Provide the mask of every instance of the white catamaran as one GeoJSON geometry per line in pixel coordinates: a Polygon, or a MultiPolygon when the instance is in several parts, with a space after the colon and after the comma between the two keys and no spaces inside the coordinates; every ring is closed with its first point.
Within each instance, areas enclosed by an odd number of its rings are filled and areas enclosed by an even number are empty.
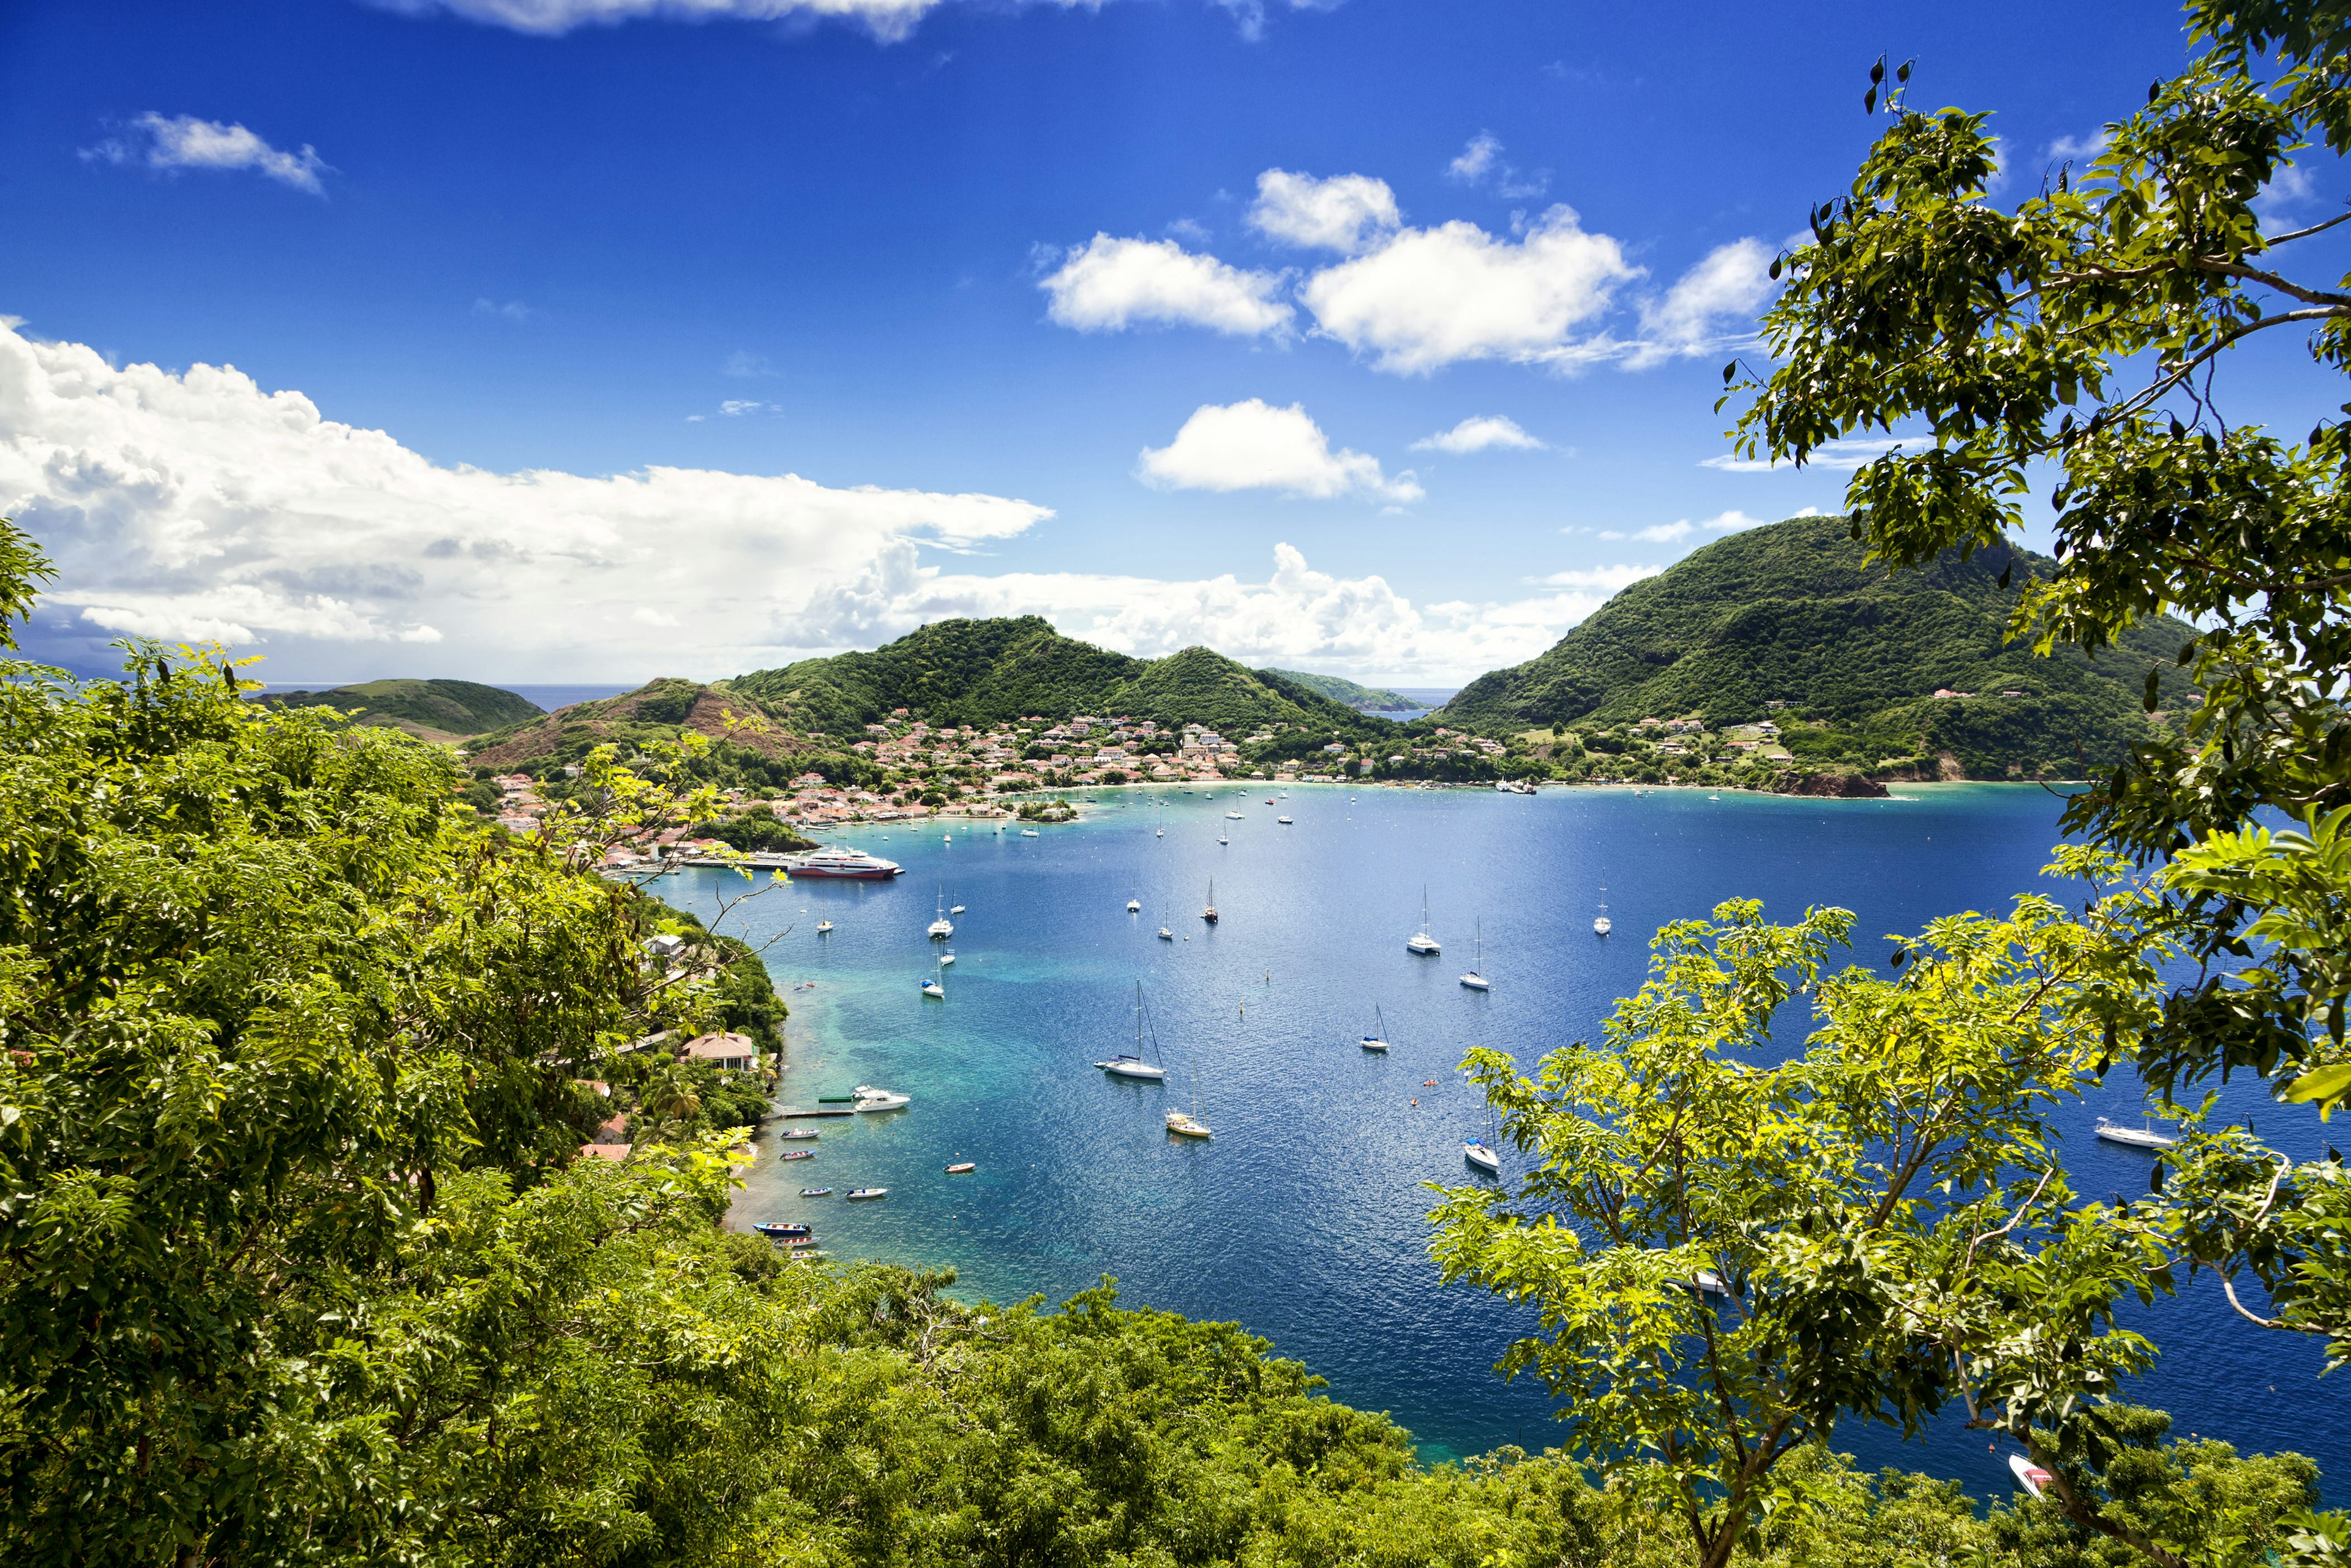
{"type": "Polygon", "coordinates": [[[1422,916],[1417,930],[1405,943],[1406,950],[1419,956],[1436,956],[1441,952],[1441,946],[1437,939],[1431,933],[1426,889],[1425,885],[1422,916]]]}
{"type": "Polygon", "coordinates": [[[1598,914],[1593,924],[1593,930],[1596,936],[1606,936],[1612,929],[1612,924],[1607,913],[1607,904],[1605,899],[1605,887],[1604,883],[1600,888],[1601,899],[1598,907],[1598,914]]]}

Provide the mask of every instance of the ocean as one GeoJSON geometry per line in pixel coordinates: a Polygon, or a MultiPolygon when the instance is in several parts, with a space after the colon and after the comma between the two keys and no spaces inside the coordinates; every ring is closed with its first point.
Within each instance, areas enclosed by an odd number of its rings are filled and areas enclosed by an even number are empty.
{"type": "MultiPolygon", "coordinates": [[[[1430,1182],[1468,1183],[1459,1144],[1488,1123],[1457,1066],[1471,1045],[1500,1046],[1530,1067],[1548,1049],[1596,1034],[1614,998],[1638,988],[1654,929],[1735,896],[1758,896],[1779,919],[1829,903],[1857,914],[1855,960],[1883,964],[1888,935],[1961,909],[1994,910],[2040,881],[2062,803],[2037,787],[1957,785],[1903,788],[1896,800],[1851,801],[1618,789],[1551,789],[1536,796],[1295,785],[1274,809],[1265,789],[1102,791],[1083,821],[1021,838],[1016,827],[888,824],[839,836],[908,868],[894,882],[767,883],[721,926],[757,943],[792,1009],[782,1101],[807,1103],[867,1082],[913,1095],[905,1112],[769,1125],[733,1220],[808,1220],[831,1255],[955,1269],[965,1299],[1058,1301],[1112,1274],[1126,1301],[1241,1323],[1329,1380],[1332,1396],[1396,1418],[1432,1460],[1557,1441],[1549,1396],[1530,1380],[1506,1385],[1490,1368],[1531,1316],[1467,1287],[1443,1288],[1426,1251],[1430,1182]],[[1152,1041],[1171,1071],[1165,1086],[1111,1080],[1091,1063],[1134,1046],[1137,982],[1152,1041]],[[937,948],[923,934],[940,902],[961,904],[943,1002],[919,996],[937,948]],[[1214,1141],[1181,1143],[1162,1132],[1164,1109],[1196,1105],[1214,1141]],[[1406,954],[1425,891],[1443,955],[1406,954]],[[1359,1050],[1377,1007],[1393,1049],[1384,1057],[1359,1050]],[[1604,883],[1615,933],[1602,941],[1589,928],[1604,883]],[[1480,943],[1489,994],[1458,985],[1480,943]],[[845,1206],[841,1192],[887,1185],[885,1201],[845,1206]],[[815,1148],[817,1158],[783,1164],[766,1157],[782,1147],[815,1148]],[[815,1143],[778,1144],[784,1126],[819,1129],[815,1143]],[[1213,877],[1219,925],[1197,918],[1213,877]]],[[[2295,1448],[2351,1477],[2351,1379],[2319,1380],[2316,1344],[2245,1324],[2207,1275],[2128,1320],[2167,1353],[2136,1395],[2244,1451],[2295,1448]]],[[[2004,1492],[2003,1459],[1953,1416],[1908,1445],[1886,1427],[1849,1424],[1835,1443],[1868,1466],[1896,1465],[2004,1492]]],[[[2099,1114],[2136,1120],[2138,1103],[2121,1079],[2056,1118],[2079,1190],[2143,1193],[2149,1157],[2094,1139],[2099,1114]]],[[[2317,1119],[2241,1083],[2226,1092],[2283,1148],[2308,1156],[2325,1145],[2317,1119]]],[[[750,883],[703,869],[670,874],[653,891],[708,918],[750,883]]]]}

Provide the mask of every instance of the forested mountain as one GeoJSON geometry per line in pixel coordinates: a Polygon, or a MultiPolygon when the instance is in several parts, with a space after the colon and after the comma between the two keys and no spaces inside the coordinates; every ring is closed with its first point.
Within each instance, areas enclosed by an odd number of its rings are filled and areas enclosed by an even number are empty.
{"type": "Polygon", "coordinates": [[[2110,758],[2147,726],[2141,701],[2147,673],[2156,668],[2164,706],[2177,708],[2190,692],[2170,660],[2192,630],[2167,617],[2140,624],[2094,659],[2070,648],[2045,658],[2006,638],[2007,619],[2028,583],[2055,568],[2047,559],[2003,548],[1944,558],[1922,571],[1891,572],[1867,565],[1844,517],[1800,517],[1733,535],[1702,548],[1657,576],[1631,584],[1536,660],[1479,677],[1438,712],[1439,719],[1496,732],[1586,720],[1605,724],[1697,716],[1712,727],[1765,719],[1813,719],[1852,740],[1850,760],[1866,764],[1879,755],[1954,755],[1971,776],[2022,768],[2110,758]],[[1971,695],[1937,700],[1938,689],[1971,695]]]}
{"type": "Polygon", "coordinates": [[[502,688],[453,679],[389,678],[317,691],[271,692],[259,700],[286,707],[326,706],[360,715],[360,722],[392,726],[436,738],[469,737],[534,719],[544,711],[527,699],[502,688]]]}
{"type": "Polygon", "coordinates": [[[853,652],[747,674],[726,684],[728,690],[756,696],[788,725],[804,733],[852,734],[902,707],[933,724],[987,725],[1033,716],[1057,721],[1077,715],[1128,715],[1165,725],[1202,724],[1229,734],[1272,723],[1310,724],[1358,734],[1381,724],[1277,671],[1254,672],[1206,648],[1193,647],[1158,660],[1136,659],[1061,635],[1040,616],[938,622],[870,653],[853,652]]]}
{"type": "Polygon", "coordinates": [[[1339,676],[1278,669],[1268,669],[1259,673],[1275,675],[1358,710],[1379,713],[1416,709],[1422,706],[1395,691],[1383,688],[1372,688],[1339,676]]]}

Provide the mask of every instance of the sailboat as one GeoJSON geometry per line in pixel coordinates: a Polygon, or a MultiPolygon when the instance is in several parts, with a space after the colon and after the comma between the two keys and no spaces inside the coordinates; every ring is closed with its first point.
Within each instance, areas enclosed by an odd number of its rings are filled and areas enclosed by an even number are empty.
{"type": "Polygon", "coordinates": [[[1479,991],[1490,990],[1490,984],[1482,973],[1482,920],[1478,923],[1475,942],[1475,956],[1472,967],[1459,977],[1459,984],[1465,988],[1479,991]]]}
{"type": "Polygon", "coordinates": [[[933,940],[945,940],[953,935],[954,924],[948,919],[945,908],[943,888],[936,904],[936,918],[926,927],[926,935],[933,940]]]}
{"type": "Polygon", "coordinates": [[[1383,1053],[1388,1051],[1389,1044],[1384,1038],[1384,1018],[1375,1003],[1375,1026],[1374,1031],[1361,1038],[1359,1042],[1363,1050],[1383,1053]]]}
{"type": "Polygon", "coordinates": [[[1174,941],[1174,934],[1167,921],[1168,912],[1163,904],[1163,924],[1156,934],[1160,940],[1174,941]]]}
{"type": "Polygon", "coordinates": [[[923,982],[920,988],[923,996],[935,999],[945,999],[944,980],[944,963],[935,966],[934,977],[923,982]]]}
{"type": "Polygon", "coordinates": [[[1487,1106],[1488,1132],[1485,1139],[1472,1138],[1464,1140],[1463,1150],[1465,1160],[1473,1166],[1489,1175],[1499,1176],[1500,1168],[1499,1155],[1494,1146],[1493,1111],[1490,1100],[1487,1106]]]}
{"type": "Polygon", "coordinates": [[[1220,828],[1218,844],[1228,846],[1230,841],[1226,831],[1220,828]]]}
{"type": "Polygon", "coordinates": [[[1612,923],[1607,914],[1607,905],[1605,900],[1605,888],[1604,883],[1600,890],[1602,897],[1599,906],[1599,913],[1593,924],[1593,929],[1595,935],[1604,936],[1609,934],[1612,928],[1612,923]]]}
{"type": "Polygon", "coordinates": [[[1132,895],[1126,904],[1126,911],[1131,915],[1140,913],[1142,906],[1137,896],[1132,895]]]}
{"type": "Polygon", "coordinates": [[[1213,879],[1209,880],[1207,902],[1200,917],[1206,922],[1213,925],[1218,921],[1219,915],[1214,901],[1213,879]]]}
{"type": "Polygon", "coordinates": [[[1419,956],[1435,956],[1441,952],[1441,946],[1431,933],[1426,891],[1425,885],[1423,911],[1418,930],[1405,944],[1408,951],[1419,956]]]}
{"type": "Polygon", "coordinates": [[[1198,1118],[1198,1094],[1200,1075],[1196,1054],[1193,1080],[1194,1087],[1193,1105],[1189,1112],[1173,1108],[1165,1114],[1165,1124],[1170,1135],[1205,1140],[1213,1137],[1212,1130],[1198,1118]]]}
{"type": "Polygon", "coordinates": [[[817,934],[820,936],[829,935],[834,928],[834,924],[830,919],[820,920],[816,928],[817,934]]]}
{"type": "Polygon", "coordinates": [[[2095,1134],[2099,1139],[2127,1146],[2148,1149],[2160,1149],[2171,1147],[2178,1142],[2178,1138],[2146,1127],[2135,1128],[2114,1123],[2103,1116],[2096,1124],[2095,1134]]]}
{"type": "Polygon", "coordinates": [[[1163,1065],[1144,1060],[1142,1054],[1144,1028],[1142,988],[1138,979],[1135,993],[1135,1050],[1131,1053],[1120,1053],[1107,1060],[1095,1062],[1095,1066],[1113,1076],[1141,1081],[1162,1082],[1167,1074],[1163,1065]]]}

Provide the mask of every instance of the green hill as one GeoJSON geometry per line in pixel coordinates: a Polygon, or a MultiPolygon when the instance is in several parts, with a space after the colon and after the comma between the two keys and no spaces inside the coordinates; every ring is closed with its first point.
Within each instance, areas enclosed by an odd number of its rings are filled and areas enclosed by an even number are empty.
{"type": "Polygon", "coordinates": [[[2142,684],[2159,660],[2164,706],[2178,708],[2190,690],[2169,661],[2192,630],[2168,617],[2143,624],[2095,659],[2071,650],[2043,659],[2005,637],[2007,619],[2027,582],[2054,567],[2047,559],[2001,548],[1897,574],[1868,566],[1844,517],[1806,517],[1742,532],[1705,546],[1659,575],[1630,585],[1537,659],[1479,677],[1437,713],[1438,720],[1497,733],[1585,721],[1604,726],[1647,718],[1702,717],[1711,728],[1771,718],[1781,722],[1796,759],[1870,768],[1896,758],[1920,758],[1948,776],[2070,775],[2112,758],[2146,727],[2142,684]],[[1974,695],[1937,700],[1938,688],[1974,695]]]}
{"type": "Polygon", "coordinates": [[[1271,668],[1261,673],[1280,677],[1361,712],[1382,712],[1416,709],[1421,706],[1395,691],[1365,686],[1343,677],[1271,668]]]}
{"type": "Polygon", "coordinates": [[[1170,727],[1196,722],[1233,736],[1272,723],[1305,724],[1357,735],[1384,726],[1279,672],[1254,672],[1206,648],[1193,647],[1158,660],[1135,659],[1060,635],[1042,617],[946,621],[931,624],[879,649],[814,659],[737,677],[726,689],[755,696],[792,728],[808,734],[853,735],[901,708],[932,724],[989,725],[1031,716],[1059,721],[1079,715],[1128,715],[1170,727]]]}
{"type": "Polygon", "coordinates": [[[544,711],[528,699],[502,688],[452,679],[388,678],[319,691],[270,692],[259,698],[264,703],[288,707],[328,706],[360,715],[360,722],[397,727],[436,739],[465,737],[538,718],[544,711]]]}

